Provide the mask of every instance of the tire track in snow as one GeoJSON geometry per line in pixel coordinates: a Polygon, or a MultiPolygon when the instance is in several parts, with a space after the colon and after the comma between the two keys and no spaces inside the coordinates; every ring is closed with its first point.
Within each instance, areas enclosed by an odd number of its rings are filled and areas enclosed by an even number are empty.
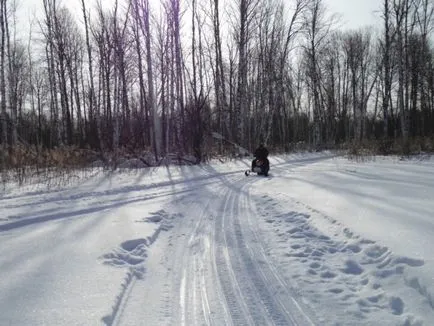
{"type": "Polygon", "coordinates": [[[207,189],[201,189],[201,195],[192,194],[190,198],[180,199],[178,209],[188,212],[189,219],[180,228],[177,232],[177,239],[173,249],[167,257],[175,257],[170,269],[177,272],[172,275],[172,290],[168,292],[171,296],[172,316],[170,325],[214,325],[229,324],[230,319],[225,304],[225,300],[218,282],[214,257],[214,224],[216,212],[220,203],[216,198],[222,198],[226,189],[218,180],[209,191],[207,199],[203,202],[207,189]]]}
{"type": "Polygon", "coordinates": [[[226,216],[230,202],[234,197],[232,191],[228,191],[225,196],[222,205],[222,216],[217,219],[215,227],[215,235],[216,245],[215,258],[217,269],[217,273],[230,315],[232,325],[244,325],[253,324],[247,305],[244,299],[240,285],[237,281],[234,268],[232,264],[231,257],[229,253],[230,245],[234,245],[227,241],[225,229],[226,216]]]}
{"type": "Polygon", "coordinates": [[[224,178],[218,178],[211,187],[202,187],[195,189],[187,195],[177,196],[163,210],[184,216],[171,229],[170,233],[165,235],[165,241],[161,241],[158,251],[159,256],[153,255],[151,270],[149,274],[154,283],[136,282],[134,286],[134,301],[128,298],[128,304],[123,315],[127,318],[117,319],[121,324],[130,325],[132,319],[137,320],[137,316],[128,316],[137,311],[139,305],[142,316],[140,320],[153,321],[149,324],[168,325],[231,325],[231,319],[224,292],[221,288],[214,256],[215,252],[215,222],[221,215],[222,198],[227,191],[227,185],[223,185],[224,178]],[[147,297],[152,292],[153,297],[147,297]],[[137,308],[131,310],[129,306],[137,308]]]}
{"type": "Polygon", "coordinates": [[[135,260],[130,260],[129,253],[125,256],[121,246],[103,257],[110,266],[128,267],[128,272],[121,286],[120,292],[117,296],[111,314],[104,317],[103,322],[107,325],[127,325],[136,324],[137,318],[153,325],[180,325],[181,320],[186,325],[213,325],[211,314],[215,314],[217,320],[216,325],[226,324],[218,321],[228,319],[222,300],[213,293],[218,283],[215,273],[212,273],[213,263],[210,239],[213,229],[212,212],[207,206],[220,204],[215,198],[221,198],[219,191],[225,190],[221,185],[220,180],[215,180],[210,188],[210,182],[189,184],[183,188],[173,187],[172,191],[173,195],[171,202],[167,203],[154,215],[135,222],[151,222],[161,224],[153,236],[146,239],[141,239],[140,243],[147,247],[160,237],[160,231],[170,229],[169,233],[162,234],[163,239],[149,251],[143,252],[143,260],[146,271],[140,274],[144,281],[140,281],[135,273],[136,269],[135,260]],[[170,212],[166,215],[174,224],[166,225],[167,219],[159,213],[170,212]],[[209,197],[201,196],[209,190],[209,197]],[[183,217],[174,219],[171,217],[183,217]],[[140,316],[136,315],[140,310],[140,316]]]}
{"type": "Polygon", "coordinates": [[[239,246],[246,249],[243,253],[244,259],[257,290],[261,295],[264,305],[270,317],[275,325],[313,325],[313,323],[294,298],[293,292],[283,280],[277,271],[277,267],[268,260],[261,245],[260,239],[254,230],[251,223],[251,218],[256,216],[252,207],[252,200],[245,186],[240,189],[236,218],[234,221],[234,228],[236,232],[243,235],[237,238],[239,242],[239,246]],[[241,217],[244,217],[244,223],[241,223],[241,217]]]}
{"type": "Polygon", "coordinates": [[[258,241],[250,227],[246,235],[241,219],[247,215],[245,222],[249,222],[248,214],[253,214],[252,206],[250,197],[246,195],[247,186],[252,184],[255,179],[251,179],[238,185],[233,183],[222,204],[222,218],[216,222],[216,240],[217,244],[216,259],[219,276],[232,320],[233,325],[313,325],[313,323],[303,311],[291,293],[292,291],[277,272],[277,268],[269,262],[261,251],[261,246],[253,251],[252,247],[256,247],[252,241],[258,241]]]}
{"type": "Polygon", "coordinates": [[[190,216],[189,220],[184,222],[188,225],[183,225],[177,233],[173,237],[170,244],[174,251],[170,251],[166,257],[175,259],[170,266],[169,270],[171,274],[170,280],[171,288],[167,293],[168,313],[171,317],[171,321],[168,325],[176,324],[183,325],[190,323],[194,326],[197,312],[194,308],[194,295],[196,288],[194,277],[195,269],[192,252],[194,246],[192,240],[197,231],[198,226],[201,224],[204,217],[204,212],[200,203],[191,198],[181,198],[179,202],[183,201],[182,205],[188,207],[188,211],[190,216]],[[188,238],[187,233],[190,229],[194,231],[188,238]],[[198,217],[194,219],[190,218],[193,216],[198,217]]]}
{"type": "MultiPolygon", "coordinates": [[[[158,250],[163,254],[161,260],[166,267],[162,276],[153,278],[163,291],[153,299],[160,302],[152,305],[153,310],[143,309],[143,320],[150,318],[162,325],[279,325],[300,325],[295,322],[297,318],[291,319],[291,311],[284,308],[276,297],[275,289],[279,287],[275,278],[266,276],[262,266],[263,260],[258,251],[251,251],[251,237],[245,238],[245,225],[241,223],[241,211],[249,206],[239,201],[246,198],[244,192],[247,186],[261,179],[252,177],[247,179],[240,172],[240,176],[219,175],[210,186],[202,184],[198,187],[194,187],[190,193],[181,195],[175,193],[174,200],[166,210],[184,214],[183,221],[178,223],[166,237],[168,241],[158,250]],[[160,313],[155,313],[156,308],[160,313]]],[[[122,301],[125,306],[129,299],[129,293],[122,301]]],[[[152,290],[152,285],[147,285],[142,288],[152,290]]],[[[137,289],[133,300],[139,299],[137,289]]],[[[149,298],[141,301],[148,302],[149,298]]],[[[287,289],[286,294],[292,292],[287,289]]]]}
{"type": "MultiPolygon", "coordinates": [[[[284,312],[285,319],[278,319],[279,323],[283,321],[283,325],[287,325],[287,320],[290,320],[293,325],[315,325],[314,321],[310,318],[314,313],[308,309],[309,308],[299,303],[303,300],[298,295],[293,285],[287,283],[284,278],[277,265],[268,258],[265,252],[262,238],[259,234],[257,223],[253,220],[258,218],[252,198],[248,189],[242,189],[241,193],[246,193],[241,196],[240,203],[238,210],[240,216],[244,215],[246,219],[245,225],[249,228],[244,228],[243,232],[249,236],[250,242],[248,249],[251,258],[254,257],[261,262],[255,271],[255,277],[262,278],[262,282],[258,282],[258,284],[267,284],[267,290],[272,293],[273,299],[278,307],[284,312]]],[[[242,224],[238,221],[240,228],[242,224]]]]}
{"type": "Polygon", "coordinates": [[[210,197],[203,208],[198,202],[195,208],[199,217],[195,223],[193,231],[188,240],[181,264],[182,264],[182,278],[179,293],[179,297],[181,308],[181,325],[211,325],[210,318],[211,310],[209,304],[207,287],[204,281],[207,274],[207,265],[210,266],[210,261],[207,257],[209,253],[209,239],[206,231],[207,225],[210,219],[209,212],[212,200],[210,197]]]}

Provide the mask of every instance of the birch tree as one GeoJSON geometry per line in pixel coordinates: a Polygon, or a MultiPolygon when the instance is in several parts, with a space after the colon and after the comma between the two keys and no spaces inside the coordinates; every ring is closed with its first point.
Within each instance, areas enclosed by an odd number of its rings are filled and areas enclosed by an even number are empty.
{"type": "Polygon", "coordinates": [[[140,5],[138,0],[131,0],[132,2],[131,6],[134,19],[133,20],[132,27],[136,49],[137,59],[137,64],[139,84],[139,105],[141,133],[143,142],[143,145],[149,145],[152,137],[151,134],[150,121],[149,116],[150,118],[149,108],[146,104],[146,91],[145,86],[144,65],[143,60],[142,37],[141,28],[142,24],[140,12],[140,5]]]}
{"type": "Polygon", "coordinates": [[[304,16],[306,39],[307,43],[305,47],[305,53],[307,57],[307,75],[309,82],[309,91],[311,92],[313,109],[312,107],[313,117],[313,142],[314,146],[319,146],[322,141],[322,111],[320,93],[320,73],[321,75],[318,56],[324,40],[328,33],[331,26],[332,22],[326,20],[326,14],[323,0],[313,0],[308,3],[304,16]]]}
{"type": "Polygon", "coordinates": [[[158,160],[162,151],[162,136],[157,104],[155,96],[154,81],[154,64],[152,58],[152,51],[151,46],[152,42],[151,25],[150,18],[151,20],[151,14],[149,0],[137,0],[138,2],[137,8],[140,10],[141,19],[142,21],[141,25],[141,30],[145,40],[146,58],[146,70],[148,86],[148,104],[151,110],[153,125],[153,140],[152,138],[154,152],[156,160],[158,160]]]}
{"type": "Polygon", "coordinates": [[[222,49],[221,22],[220,8],[221,2],[218,0],[210,0],[213,31],[213,36],[215,53],[214,74],[215,96],[216,100],[215,106],[217,111],[217,120],[216,124],[220,133],[228,136],[229,124],[229,116],[227,111],[228,107],[226,91],[225,73],[224,69],[222,49]]]}
{"type": "Polygon", "coordinates": [[[7,38],[6,29],[7,21],[6,0],[0,0],[0,29],[1,33],[0,44],[0,102],[2,117],[2,148],[2,157],[6,158],[7,153],[8,135],[8,126],[7,122],[8,120],[7,109],[6,78],[6,74],[5,76],[6,66],[6,50],[7,38]]]}
{"type": "Polygon", "coordinates": [[[85,0],[81,1],[84,25],[85,31],[85,38],[88,68],[88,78],[89,82],[88,99],[88,109],[89,119],[92,126],[95,120],[96,134],[98,138],[100,151],[104,154],[104,148],[101,130],[101,123],[100,110],[97,106],[96,99],[96,94],[94,81],[95,77],[94,72],[94,68],[93,53],[90,38],[90,34],[89,13],[87,9],[85,4],[85,0]]]}
{"type": "Polygon", "coordinates": [[[248,113],[248,106],[247,93],[248,83],[249,47],[249,41],[253,33],[253,22],[257,12],[260,0],[238,0],[239,28],[237,32],[238,67],[237,88],[235,107],[236,134],[235,141],[245,146],[245,118],[248,113]]]}

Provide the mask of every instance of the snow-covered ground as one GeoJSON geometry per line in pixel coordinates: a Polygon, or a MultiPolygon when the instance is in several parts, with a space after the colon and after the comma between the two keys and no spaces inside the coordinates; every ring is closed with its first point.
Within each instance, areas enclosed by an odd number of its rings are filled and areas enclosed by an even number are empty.
{"type": "Polygon", "coordinates": [[[434,159],[400,160],[396,158],[378,158],[365,162],[355,162],[327,153],[272,157],[269,178],[252,175],[246,178],[242,172],[250,165],[249,159],[200,166],[126,170],[114,173],[90,172],[69,181],[68,187],[44,189],[42,184],[22,187],[6,186],[0,197],[0,325],[317,325],[434,325],[434,159]]]}

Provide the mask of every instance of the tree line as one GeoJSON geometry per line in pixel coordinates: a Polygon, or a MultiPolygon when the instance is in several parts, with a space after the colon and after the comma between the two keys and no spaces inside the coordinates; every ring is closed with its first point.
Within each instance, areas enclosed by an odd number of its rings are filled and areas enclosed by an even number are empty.
{"type": "Polygon", "coordinates": [[[198,162],[224,149],[224,144],[212,139],[212,132],[218,133],[228,140],[250,149],[262,142],[275,149],[290,150],[298,144],[306,144],[318,149],[373,142],[387,146],[398,140],[408,149],[411,142],[419,138],[419,149],[429,150],[434,136],[434,75],[432,39],[434,4],[428,0],[383,0],[378,9],[382,20],[381,28],[368,26],[353,30],[342,30],[323,0],[200,0],[162,0],[158,5],[148,0],[115,0],[112,7],[106,9],[100,0],[90,8],[85,0],[80,0],[80,11],[71,12],[58,0],[40,0],[43,13],[32,25],[28,40],[18,36],[17,7],[19,0],[0,0],[0,139],[2,168],[23,150],[37,157],[44,152],[61,148],[89,149],[104,156],[110,153],[148,151],[157,161],[172,153],[193,155],[198,162]]]}

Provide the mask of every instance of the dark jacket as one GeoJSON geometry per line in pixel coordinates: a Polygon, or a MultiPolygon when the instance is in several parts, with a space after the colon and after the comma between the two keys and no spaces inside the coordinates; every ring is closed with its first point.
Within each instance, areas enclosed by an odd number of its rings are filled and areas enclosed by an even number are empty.
{"type": "Polygon", "coordinates": [[[269,153],[267,149],[262,145],[261,145],[255,150],[254,155],[257,159],[267,159],[269,153]]]}

